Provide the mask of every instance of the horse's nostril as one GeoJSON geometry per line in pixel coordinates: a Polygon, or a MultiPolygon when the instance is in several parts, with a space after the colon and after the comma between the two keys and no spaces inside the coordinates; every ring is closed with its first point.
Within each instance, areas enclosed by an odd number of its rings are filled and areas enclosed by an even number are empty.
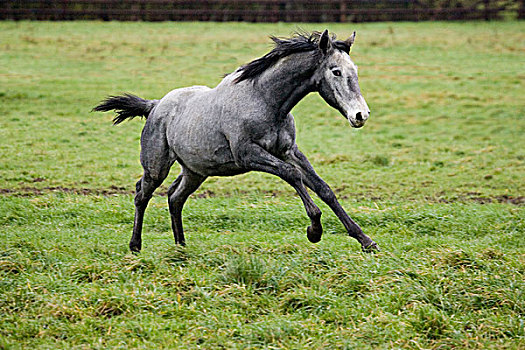
{"type": "Polygon", "coordinates": [[[360,121],[359,122],[363,121],[363,117],[361,112],[358,112],[356,115],[356,121],[360,121]]]}

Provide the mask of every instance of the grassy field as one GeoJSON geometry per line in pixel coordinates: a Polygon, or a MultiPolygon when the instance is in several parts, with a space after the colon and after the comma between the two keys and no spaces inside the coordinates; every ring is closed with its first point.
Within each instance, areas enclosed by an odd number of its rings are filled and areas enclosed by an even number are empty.
{"type": "MultiPolygon", "coordinates": [[[[0,348],[151,348],[420,349],[525,349],[525,94],[525,26],[524,22],[448,23],[301,24],[307,31],[328,29],[344,37],[356,29],[358,34],[352,57],[360,69],[360,84],[373,114],[364,129],[354,130],[316,95],[309,96],[294,109],[300,147],[338,195],[347,211],[384,250],[374,256],[360,253],[358,243],[348,237],[331,211],[316,198],[324,214],[325,235],[320,243],[312,246],[304,236],[308,220],[297,196],[285,183],[265,174],[252,173],[232,178],[210,178],[184,207],[187,248],[174,246],[165,197],[155,195],[146,214],[143,253],[130,255],[127,246],[132,227],[134,183],[141,177],[138,143],[143,122],[137,120],[112,128],[110,115],[89,112],[104,96],[128,91],[146,98],[160,98],[171,89],[196,84],[216,85],[224,74],[270,50],[268,35],[287,36],[299,27],[293,24],[263,24],[70,22],[64,23],[0,22],[0,287],[0,348]]],[[[178,172],[177,165],[159,192],[163,192],[178,172]]]]}

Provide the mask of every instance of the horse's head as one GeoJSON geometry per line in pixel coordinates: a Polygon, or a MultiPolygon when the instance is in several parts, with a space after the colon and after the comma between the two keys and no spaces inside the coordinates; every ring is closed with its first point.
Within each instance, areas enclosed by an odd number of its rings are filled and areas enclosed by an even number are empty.
{"type": "Polygon", "coordinates": [[[352,127],[359,128],[363,126],[370,115],[370,111],[366,102],[361,93],[358,81],[358,76],[357,67],[352,61],[349,55],[350,49],[355,39],[355,31],[346,41],[333,41],[330,37],[326,29],[320,36],[318,44],[322,54],[320,63],[314,75],[315,82],[318,90],[323,99],[331,106],[339,111],[350,123],[352,127]]]}

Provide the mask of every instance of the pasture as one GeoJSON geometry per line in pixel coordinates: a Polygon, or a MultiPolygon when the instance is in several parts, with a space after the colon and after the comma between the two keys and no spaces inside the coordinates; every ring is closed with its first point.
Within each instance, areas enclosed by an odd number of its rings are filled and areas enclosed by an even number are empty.
{"type": "Polygon", "coordinates": [[[60,22],[0,22],[0,324],[0,348],[153,348],[418,349],[516,349],[525,348],[525,121],[524,22],[323,24],[300,24],[307,31],[328,29],[343,38],[358,30],[352,56],[359,69],[361,87],[372,113],[365,127],[356,131],[317,95],[310,95],[294,109],[298,143],[321,176],[329,183],[348,212],[380,246],[383,252],[371,255],[359,252],[359,243],[347,236],[337,218],[314,196],[323,213],[324,237],[316,246],[306,240],[307,215],[291,187],[274,177],[259,173],[207,180],[186,204],[183,215],[187,247],[175,247],[164,192],[178,173],[176,165],[146,211],[142,253],[131,255],[127,249],[133,222],[133,188],[142,173],[138,158],[142,121],[137,119],[113,128],[110,115],[89,112],[106,95],[131,92],[147,99],[159,98],[172,89],[197,84],[215,86],[227,72],[266,53],[271,48],[267,35],[288,36],[299,26],[291,24],[60,22]]]}

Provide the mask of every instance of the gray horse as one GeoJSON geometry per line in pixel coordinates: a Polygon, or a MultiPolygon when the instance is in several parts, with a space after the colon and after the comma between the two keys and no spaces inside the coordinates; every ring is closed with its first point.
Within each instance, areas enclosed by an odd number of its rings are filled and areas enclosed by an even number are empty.
{"type": "Polygon", "coordinates": [[[347,214],[328,185],[318,176],[305,156],[296,146],[294,119],[290,111],[303,98],[311,92],[318,92],[327,103],[341,112],[353,127],[360,128],[365,124],[370,112],[358,85],[357,68],[350,58],[349,52],[355,38],[355,32],[346,41],[339,41],[326,30],[322,33],[297,34],[287,39],[272,38],[276,46],[268,54],[245,65],[228,75],[214,88],[195,86],[173,90],[160,100],[145,100],[129,94],[109,97],[96,107],[95,111],[116,111],[114,125],[139,115],[147,118],[142,134],[140,159],[145,173],[136,185],[134,228],[129,246],[132,251],[140,251],[143,218],[146,207],[154,192],[166,178],[172,165],[177,161],[183,170],[167,191],[175,243],[185,245],[181,214],[185,200],[210,176],[231,176],[252,171],[260,171],[276,175],[291,185],[302,200],[311,224],[307,229],[307,238],[314,243],[320,241],[322,235],[321,212],[308,193],[305,186],[314,191],[337,215],[350,236],[358,240],[365,252],[380,249],[347,214]]]}

